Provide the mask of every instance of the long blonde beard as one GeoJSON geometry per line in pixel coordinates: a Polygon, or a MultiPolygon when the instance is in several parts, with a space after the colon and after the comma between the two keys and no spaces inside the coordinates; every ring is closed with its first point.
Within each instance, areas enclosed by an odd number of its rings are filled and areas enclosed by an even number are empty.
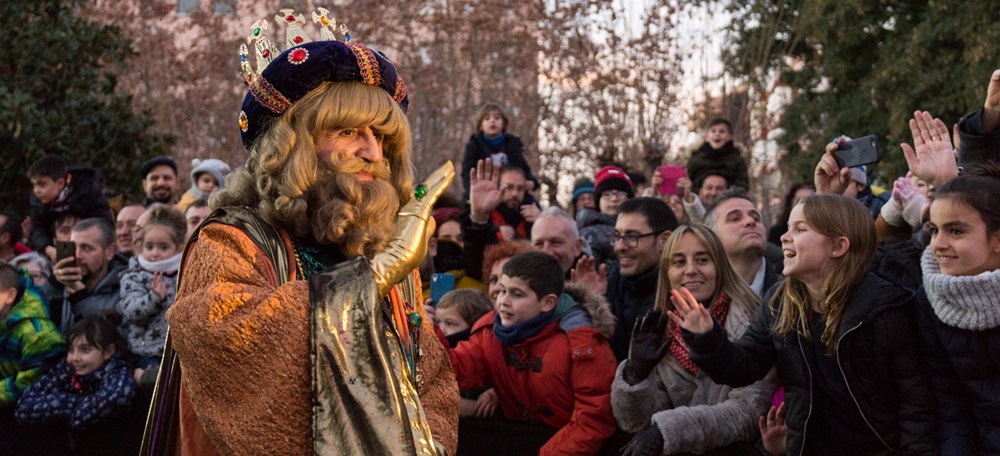
{"type": "Polygon", "coordinates": [[[321,244],[338,245],[346,256],[363,255],[370,258],[383,249],[395,231],[395,218],[399,208],[399,197],[391,182],[388,166],[383,161],[379,164],[368,163],[358,158],[352,158],[334,164],[331,171],[322,173],[307,194],[310,233],[315,241],[321,244]],[[356,175],[360,171],[370,172],[375,179],[361,182],[356,175]]]}

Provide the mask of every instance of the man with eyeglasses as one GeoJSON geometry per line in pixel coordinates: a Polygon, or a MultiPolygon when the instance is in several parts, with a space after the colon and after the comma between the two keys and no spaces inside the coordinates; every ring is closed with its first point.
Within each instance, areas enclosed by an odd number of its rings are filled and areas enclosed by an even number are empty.
{"type": "Polygon", "coordinates": [[[610,237],[614,230],[620,206],[626,201],[635,196],[634,188],[632,180],[621,167],[613,166],[604,166],[597,173],[595,177],[594,197],[597,201],[599,210],[583,208],[578,212],[576,220],[580,235],[593,251],[594,260],[597,265],[610,266],[617,260],[610,237]]]}
{"type": "MultiPolygon", "coordinates": [[[[510,165],[499,168],[499,200],[481,209],[489,209],[489,218],[499,229],[499,236],[505,240],[529,239],[533,223],[541,211],[540,207],[534,197],[527,192],[528,182],[524,170],[510,165]]],[[[475,221],[481,221],[481,211],[473,211],[475,221]]]]}
{"type": "Polygon", "coordinates": [[[606,268],[606,275],[601,273],[605,268],[598,268],[597,272],[579,268],[575,272],[576,277],[598,291],[604,289],[604,293],[616,318],[616,329],[611,341],[612,350],[619,361],[627,358],[632,331],[636,319],[652,308],[655,298],[659,273],[659,263],[662,252],[671,233],[678,225],[676,217],[668,205],[660,199],[649,197],[641,197],[628,200],[621,205],[614,232],[610,237],[614,250],[618,257],[618,263],[606,268]]]}

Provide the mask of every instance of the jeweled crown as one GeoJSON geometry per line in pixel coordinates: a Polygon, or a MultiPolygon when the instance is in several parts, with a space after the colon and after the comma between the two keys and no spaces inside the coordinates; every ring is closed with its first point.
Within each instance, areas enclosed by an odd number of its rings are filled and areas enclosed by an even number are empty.
{"type": "MultiPolygon", "coordinates": [[[[269,21],[262,19],[254,23],[245,43],[240,45],[239,53],[240,57],[241,77],[245,84],[249,86],[255,81],[259,79],[260,75],[280,52],[267,36],[266,32],[269,26],[269,21]],[[255,64],[251,64],[250,49],[254,51],[252,57],[255,64]]],[[[286,24],[285,49],[313,41],[307,34],[303,27],[306,23],[305,15],[296,12],[292,9],[283,9],[274,18],[276,24],[286,24]]],[[[329,16],[329,10],[319,7],[312,15],[312,21],[318,25],[321,40],[333,41],[340,40],[350,43],[351,39],[349,30],[346,24],[341,23],[338,32],[336,19],[329,16]]]]}

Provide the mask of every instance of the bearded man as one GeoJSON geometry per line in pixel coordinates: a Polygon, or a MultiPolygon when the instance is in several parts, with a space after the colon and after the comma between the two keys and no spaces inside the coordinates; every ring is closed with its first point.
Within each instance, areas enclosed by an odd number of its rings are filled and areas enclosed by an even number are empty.
{"type": "MultiPolygon", "coordinates": [[[[414,270],[425,253],[430,208],[455,174],[449,162],[414,191],[405,87],[390,62],[359,43],[330,40],[303,43],[299,16],[288,13],[290,49],[280,54],[261,38],[257,23],[250,46],[267,65],[261,73],[243,70],[251,85],[240,116],[244,145],[251,152],[245,166],[232,175],[210,203],[215,210],[186,248],[176,299],[168,314],[171,338],[148,422],[144,453],[183,454],[454,454],[457,446],[458,390],[447,354],[422,312],[419,279],[414,270]],[[176,391],[176,414],[170,415],[171,391],[176,391]]],[[[332,38],[332,28],[325,23],[324,38],[332,38]]]]}

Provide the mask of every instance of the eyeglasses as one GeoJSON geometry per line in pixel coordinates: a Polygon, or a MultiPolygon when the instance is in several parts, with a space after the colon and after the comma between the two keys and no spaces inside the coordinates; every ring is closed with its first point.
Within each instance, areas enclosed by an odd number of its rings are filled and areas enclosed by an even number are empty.
{"type": "Polygon", "coordinates": [[[500,188],[501,190],[505,190],[509,192],[517,191],[518,192],[523,192],[527,191],[527,185],[517,185],[512,183],[508,183],[500,188]]]}
{"type": "Polygon", "coordinates": [[[631,248],[635,248],[638,244],[640,239],[646,237],[659,235],[662,231],[652,232],[640,235],[638,234],[630,234],[620,235],[617,233],[612,233],[610,237],[612,244],[612,246],[616,245],[619,240],[622,240],[625,246],[631,248]]]}
{"type": "Polygon", "coordinates": [[[618,190],[607,190],[601,193],[601,199],[627,199],[628,193],[624,191],[618,190]]]}

